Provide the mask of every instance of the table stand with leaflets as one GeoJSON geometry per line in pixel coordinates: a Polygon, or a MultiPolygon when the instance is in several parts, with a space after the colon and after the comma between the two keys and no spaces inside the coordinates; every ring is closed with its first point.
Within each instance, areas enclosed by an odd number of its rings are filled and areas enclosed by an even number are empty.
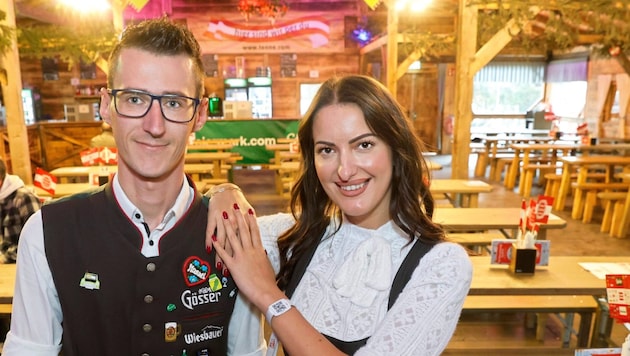
{"type": "MultiPolygon", "coordinates": [[[[619,323],[630,323],[630,274],[606,274],[605,277],[609,317],[619,323]]],[[[630,356],[630,334],[626,336],[625,340],[620,348],[603,348],[577,349],[574,356],[630,356]]]]}

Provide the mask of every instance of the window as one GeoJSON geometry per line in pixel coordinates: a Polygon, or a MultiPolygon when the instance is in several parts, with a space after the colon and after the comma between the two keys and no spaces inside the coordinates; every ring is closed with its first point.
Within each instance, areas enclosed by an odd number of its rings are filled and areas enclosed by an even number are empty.
{"type": "Polygon", "coordinates": [[[473,86],[473,97],[472,110],[475,115],[523,115],[542,99],[544,95],[544,74],[545,62],[492,62],[480,70],[475,76],[473,86]]]}
{"type": "Polygon", "coordinates": [[[554,60],[549,63],[547,69],[546,81],[548,88],[548,94],[547,101],[551,104],[552,110],[557,116],[562,117],[575,118],[582,117],[582,113],[586,102],[588,61],[585,56],[580,58],[575,58],[554,60]]]}
{"type": "Polygon", "coordinates": [[[321,84],[322,83],[300,83],[300,117],[303,117],[306,112],[310,106],[311,103],[321,84]]]}

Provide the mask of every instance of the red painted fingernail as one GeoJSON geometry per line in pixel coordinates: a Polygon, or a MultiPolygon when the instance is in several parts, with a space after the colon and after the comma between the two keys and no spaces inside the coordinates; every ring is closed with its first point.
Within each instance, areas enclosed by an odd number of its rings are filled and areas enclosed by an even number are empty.
{"type": "Polygon", "coordinates": [[[216,267],[218,270],[222,270],[222,264],[220,261],[216,263],[216,267]]]}
{"type": "Polygon", "coordinates": [[[239,210],[240,208],[238,204],[236,203],[235,202],[233,206],[234,210],[239,210]]]}
{"type": "Polygon", "coordinates": [[[213,241],[217,242],[215,241],[217,241],[217,237],[216,234],[213,233],[211,237],[213,241]]]}
{"type": "Polygon", "coordinates": [[[228,220],[226,219],[228,219],[228,215],[227,212],[223,211],[222,215],[224,219],[228,220]]]}
{"type": "Polygon", "coordinates": [[[223,276],[228,277],[230,276],[230,273],[228,269],[226,267],[223,271],[223,276]]]}
{"type": "Polygon", "coordinates": [[[252,209],[250,209],[252,208],[248,209],[248,214],[250,215],[254,215],[254,213],[252,209]]]}
{"type": "Polygon", "coordinates": [[[206,247],[206,251],[209,255],[211,253],[212,249],[212,245],[207,245],[206,247]]]}

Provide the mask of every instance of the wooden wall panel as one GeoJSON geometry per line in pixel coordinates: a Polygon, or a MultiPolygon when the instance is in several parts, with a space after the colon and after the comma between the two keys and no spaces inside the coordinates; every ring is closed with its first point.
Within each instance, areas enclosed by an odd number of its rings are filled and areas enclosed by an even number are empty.
{"type": "Polygon", "coordinates": [[[428,149],[435,151],[438,147],[438,133],[437,126],[439,121],[438,108],[438,91],[437,72],[436,67],[428,70],[423,70],[419,73],[410,73],[406,74],[398,80],[397,87],[397,94],[398,100],[405,110],[413,122],[416,132],[424,142],[428,149]]]}

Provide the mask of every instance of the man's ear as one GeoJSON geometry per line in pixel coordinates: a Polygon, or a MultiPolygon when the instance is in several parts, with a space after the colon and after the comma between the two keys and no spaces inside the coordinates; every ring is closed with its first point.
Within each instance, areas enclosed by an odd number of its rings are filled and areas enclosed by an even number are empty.
{"type": "Polygon", "coordinates": [[[111,126],[110,105],[112,98],[107,92],[106,88],[101,88],[100,91],[100,101],[99,112],[101,119],[107,123],[111,126]]]}
{"type": "Polygon", "coordinates": [[[201,99],[200,103],[197,108],[197,112],[196,119],[195,123],[193,127],[193,132],[199,131],[205,124],[208,118],[208,98],[205,97],[201,99]]]}

